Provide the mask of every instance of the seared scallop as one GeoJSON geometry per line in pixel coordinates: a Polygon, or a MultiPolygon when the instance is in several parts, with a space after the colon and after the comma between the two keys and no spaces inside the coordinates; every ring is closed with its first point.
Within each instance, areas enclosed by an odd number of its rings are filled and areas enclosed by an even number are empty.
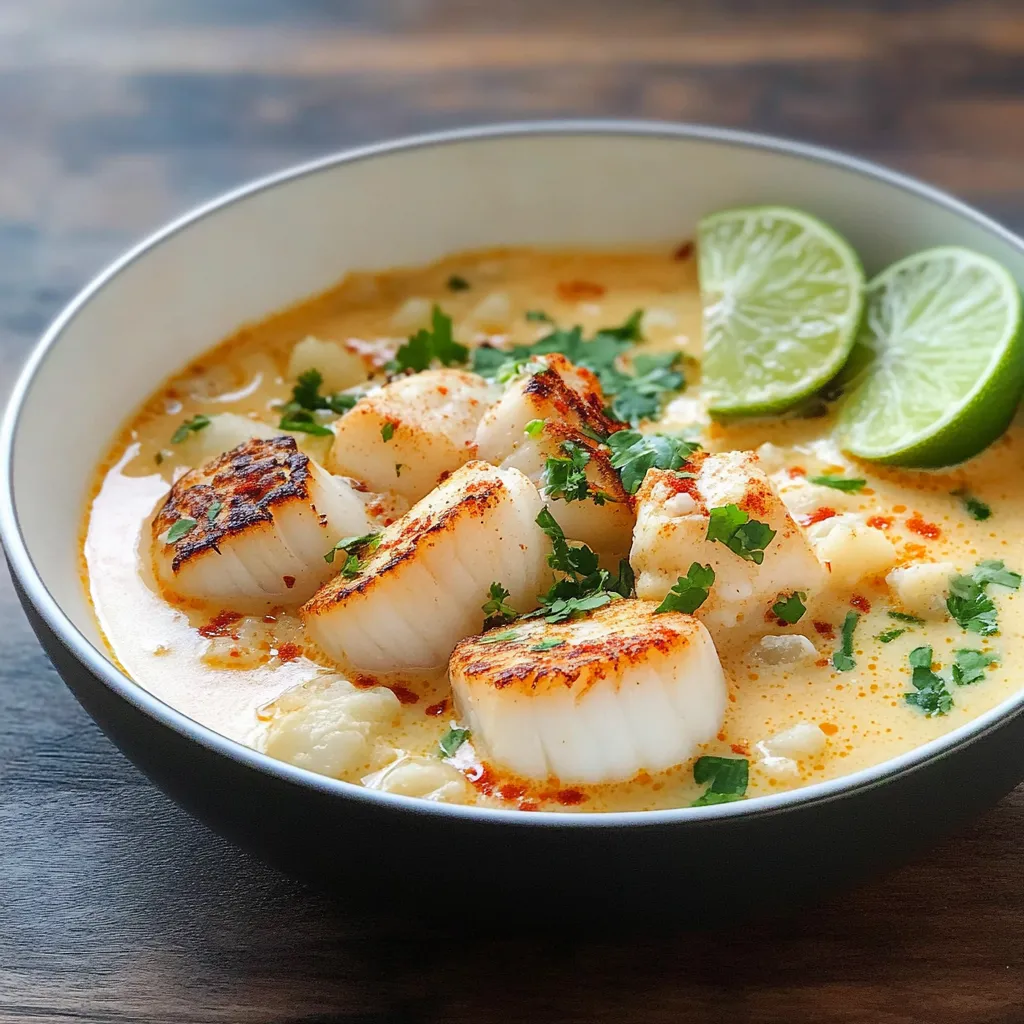
{"type": "Polygon", "coordinates": [[[696,453],[683,469],[691,472],[690,477],[673,471],[649,470],[637,495],[637,517],[630,560],[637,577],[637,596],[660,601],[694,561],[712,567],[716,576],[708,598],[695,613],[714,629],[744,624],[753,628],[764,627],[766,614],[780,594],[819,591],[826,577],[801,529],[793,521],[752,452],[735,451],[717,454],[696,453]],[[765,524],[773,534],[759,556],[739,543],[734,546],[708,537],[712,510],[733,506],[744,519],[765,524]]]}
{"type": "Polygon", "coordinates": [[[537,618],[460,642],[451,657],[449,672],[456,705],[478,752],[501,768],[530,779],[592,784],[627,780],[641,771],[658,772],[686,762],[720,730],[727,702],[726,683],[715,647],[705,627],[695,618],[678,612],[656,613],[656,604],[637,600],[617,600],[582,619],[551,625],[537,618]]]}
{"type": "Polygon", "coordinates": [[[178,479],[152,522],[152,538],[155,575],[169,596],[218,604],[239,609],[305,601],[334,570],[323,556],[341,536],[363,534],[374,528],[361,499],[345,481],[332,476],[297,448],[294,438],[252,439],[178,479]]]}
{"type": "Polygon", "coordinates": [[[560,354],[554,353],[537,357],[528,364],[523,373],[513,379],[502,396],[484,415],[476,432],[477,457],[496,464],[500,463],[528,441],[527,425],[537,420],[563,424],[578,431],[584,429],[603,436],[622,426],[607,417],[604,412],[605,400],[596,377],[589,370],[576,366],[560,354]]]}
{"type": "Polygon", "coordinates": [[[332,471],[361,480],[376,492],[396,492],[412,502],[422,499],[445,477],[474,457],[474,439],[477,425],[492,398],[490,387],[482,377],[456,369],[437,369],[399,378],[359,400],[353,409],[337,422],[328,464],[332,471]]]}
{"type": "Polygon", "coordinates": [[[543,505],[535,487],[521,472],[474,461],[461,468],[384,532],[378,547],[352,576],[340,575],[323,587],[301,610],[308,632],[324,653],[339,664],[379,672],[443,666],[457,641],[482,629],[483,609],[491,582],[498,582],[511,594],[507,600],[518,610],[535,608],[537,596],[551,585],[546,560],[550,544],[535,521],[543,505]]]}
{"type": "Polygon", "coordinates": [[[548,421],[537,425],[500,465],[521,470],[537,485],[567,537],[587,544],[607,561],[613,564],[628,555],[634,522],[633,497],[624,489],[619,475],[612,466],[608,449],[584,434],[560,422],[548,421]],[[559,468],[574,463],[582,465],[586,480],[585,494],[582,486],[568,491],[557,487],[559,468]]]}

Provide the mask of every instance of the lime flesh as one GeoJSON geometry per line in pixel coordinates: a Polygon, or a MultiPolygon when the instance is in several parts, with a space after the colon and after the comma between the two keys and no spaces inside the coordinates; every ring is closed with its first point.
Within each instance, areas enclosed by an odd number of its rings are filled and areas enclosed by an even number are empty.
{"type": "Polygon", "coordinates": [[[1024,386],[1024,346],[1020,291],[1009,272],[988,257],[958,247],[943,247],[920,252],[891,265],[868,285],[865,319],[856,343],[862,364],[855,386],[843,403],[838,422],[839,441],[848,453],[867,460],[920,468],[954,465],[978,453],[1004,432],[1014,414],[1024,386]]]}
{"type": "Polygon", "coordinates": [[[702,385],[711,413],[718,416],[752,415],[781,411],[796,404],[826,384],[844,365],[856,335],[863,304],[864,277],[860,262],[849,244],[820,220],[800,211],[782,207],[755,207],[723,211],[705,218],[698,226],[698,262],[703,310],[704,350],[702,385]]]}

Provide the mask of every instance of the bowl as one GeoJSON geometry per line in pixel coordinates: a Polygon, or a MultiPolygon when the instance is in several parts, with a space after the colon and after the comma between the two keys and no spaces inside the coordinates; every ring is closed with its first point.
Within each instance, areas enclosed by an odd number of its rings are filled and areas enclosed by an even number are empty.
{"type": "Polygon", "coordinates": [[[163,790],[214,829],[284,870],[332,888],[356,901],[428,912],[440,909],[553,920],[578,916],[694,920],[800,903],[905,859],[1001,797],[1024,778],[1024,693],[933,742],[868,770],[778,795],[718,806],[612,814],[528,813],[432,803],[369,790],[307,772],[222,737],[162,703],[122,674],[106,653],[79,577],[78,543],[81,512],[95,464],[136,404],[176,370],[239,326],[331,285],[347,271],[424,263],[452,251],[499,245],[594,246],[679,242],[691,235],[701,215],[723,207],[771,202],[799,206],[830,222],[855,245],[869,274],[910,251],[953,243],[988,253],[1024,282],[1024,243],[978,212],[922,184],[861,161],[805,145],[712,128],[633,122],[559,122],[469,129],[408,139],[337,154],[242,187],[165,227],[110,266],[72,301],[41,340],[14,388],[0,438],[0,533],[21,602],[43,646],[77,698],[114,743],[163,790]]]}

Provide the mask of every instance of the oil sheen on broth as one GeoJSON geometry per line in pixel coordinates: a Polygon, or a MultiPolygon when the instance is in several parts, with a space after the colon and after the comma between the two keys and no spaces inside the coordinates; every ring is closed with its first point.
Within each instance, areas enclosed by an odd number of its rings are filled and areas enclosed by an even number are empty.
{"type": "MultiPolygon", "coordinates": [[[[795,626],[766,620],[758,631],[716,629],[715,639],[728,687],[722,729],[698,753],[749,759],[749,797],[844,775],[912,749],[1000,703],[1018,687],[1007,665],[1024,628],[1018,594],[1004,587],[989,588],[998,609],[999,635],[979,638],[940,614],[915,623],[889,617],[901,604],[890,570],[922,563],[950,563],[942,572],[969,572],[981,559],[1003,559],[1011,569],[1024,527],[1020,482],[1020,422],[983,454],[950,472],[924,473],[852,463],[831,442],[831,410],[823,406],[780,417],[730,423],[710,422],[699,399],[700,307],[694,259],[685,250],[602,252],[503,250],[462,254],[421,269],[351,275],[332,290],[236,333],[166,384],[135,413],[98,471],[82,530],[82,574],[104,637],[116,662],[144,688],[197,721],[241,742],[266,749],[270,727],[278,729],[269,752],[318,769],[342,748],[343,778],[411,795],[529,810],[623,810],[688,806],[700,793],[690,761],[667,771],[602,785],[525,782],[481,762],[470,741],[443,760],[438,741],[457,723],[445,672],[351,677],[351,686],[309,640],[293,608],[257,611],[165,600],[155,582],[149,555],[150,521],[175,478],[218,454],[216,431],[181,427],[227,413],[260,421],[273,436],[296,379],[288,371],[294,345],[306,337],[337,342],[369,367],[381,367],[437,304],[451,317],[459,340],[529,343],[551,330],[536,311],[562,326],[580,324],[587,337],[642,310],[642,351],[681,351],[687,387],[667,398],[660,421],[643,429],[687,433],[709,452],[758,451],[762,467],[803,531],[824,533],[845,515],[858,525],[852,538],[832,542],[833,579],[824,594],[806,594],[807,612],[795,626]],[[934,661],[948,671],[958,648],[978,649],[994,658],[979,682],[956,687],[950,713],[930,718],[904,700],[910,686],[909,651],[931,645],[934,661]],[[837,671],[831,660],[849,612],[857,612],[850,671],[837,671]],[[848,492],[808,481],[831,474],[866,479],[862,489],[848,492]],[[285,716],[304,708],[320,714],[320,724],[289,731],[285,716]],[[764,646],[762,634],[802,636],[799,649],[764,646]],[[991,517],[979,521],[966,510],[965,493],[991,507],[991,517]],[[332,736],[330,719],[340,713],[354,716],[349,733],[332,736]]],[[[378,523],[393,520],[408,508],[408,500],[366,492],[360,494],[378,523]]],[[[300,449],[322,463],[333,438],[295,433],[300,449]]]]}

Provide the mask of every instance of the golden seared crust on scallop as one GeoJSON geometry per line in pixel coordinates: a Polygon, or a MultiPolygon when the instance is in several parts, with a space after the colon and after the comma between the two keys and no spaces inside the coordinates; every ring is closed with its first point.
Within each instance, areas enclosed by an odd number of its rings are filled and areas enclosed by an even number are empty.
{"type": "Polygon", "coordinates": [[[536,419],[563,424],[578,431],[584,428],[603,436],[623,427],[605,414],[605,399],[596,376],[589,370],[575,365],[557,352],[537,357],[529,365],[546,364],[546,369],[535,372],[527,371],[510,382],[503,396],[484,414],[476,433],[477,457],[499,464],[527,440],[526,425],[536,419]]]}
{"type": "Polygon", "coordinates": [[[510,600],[516,608],[534,608],[537,594],[547,589],[550,574],[545,563],[550,544],[535,520],[542,507],[538,491],[522,473],[474,461],[459,469],[383,533],[381,543],[354,577],[340,575],[319,590],[301,611],[309,633],[326,654],[339,663],[371,671],[429,668],[444,664],[457,641],[481,628],[490,583],[497,582],[510,592],[510,600]]]}
{"type": "Polygon", "coordinates": [[[743,624],[745,628],[763,628],[767,612],[780,595],[796,591],[814,594],[824,586],[825,576],[802,530],[796,525],[762,469],[755,453],[746,450],[720,453],[695,452],[682,469],[695,475],[691,479],[671,470],[649,469],[635,499],[637,515],[629,559],[637,577],[637,596],[660,601],[693,562],[711,566],[716,575],[708,600],[695,613],[715,631],[743,624]],[[743,558],[723,543],[707,539],[711,510],[734,504],[751,519],[767,524],[775,533],[765,548],[761,564],[743,558]]]}
{"type": "Polygon", "coordinates": [[[411,502],[419,501],[442,479],[475,456],[475,431],[492,398],[491,387],[481,376],[460,370],[447,368],[427,371],[397,378],[358,401],[354,408],[337,422],[328,464],[332,470],[365,482],[373,491],[398,493],[411,502]]]}
{"type": "Polygon", "coordinates": [[[619,599],[582,618],[552,625],[541,619],[523,620],[458,643],[449,662],[449,673],[458,711],[471,730],[476,748],[497,764],[527,778],[592,783],[626,780],[642,770],[660,771],[689,760],[700,744],[713,738],[720,727],[726,704],[726,683],[713,642],[704,626],[693,617],[675,612],[657,613],[652,602],[619,599]]]}
{"type": "Polygon", "coordinates": [[[152,539],[156,577],[173,597],[215,602],[229,601],[241,608],[254,602],[301,602],[331,573],[322,556],[342,535],[365,532],[373,526],[361,500],[346,482],[331,476],[299,450],[293,437],[283,436],[266,439],[252,439],[177,479],[152,522],[152,539]]]}

